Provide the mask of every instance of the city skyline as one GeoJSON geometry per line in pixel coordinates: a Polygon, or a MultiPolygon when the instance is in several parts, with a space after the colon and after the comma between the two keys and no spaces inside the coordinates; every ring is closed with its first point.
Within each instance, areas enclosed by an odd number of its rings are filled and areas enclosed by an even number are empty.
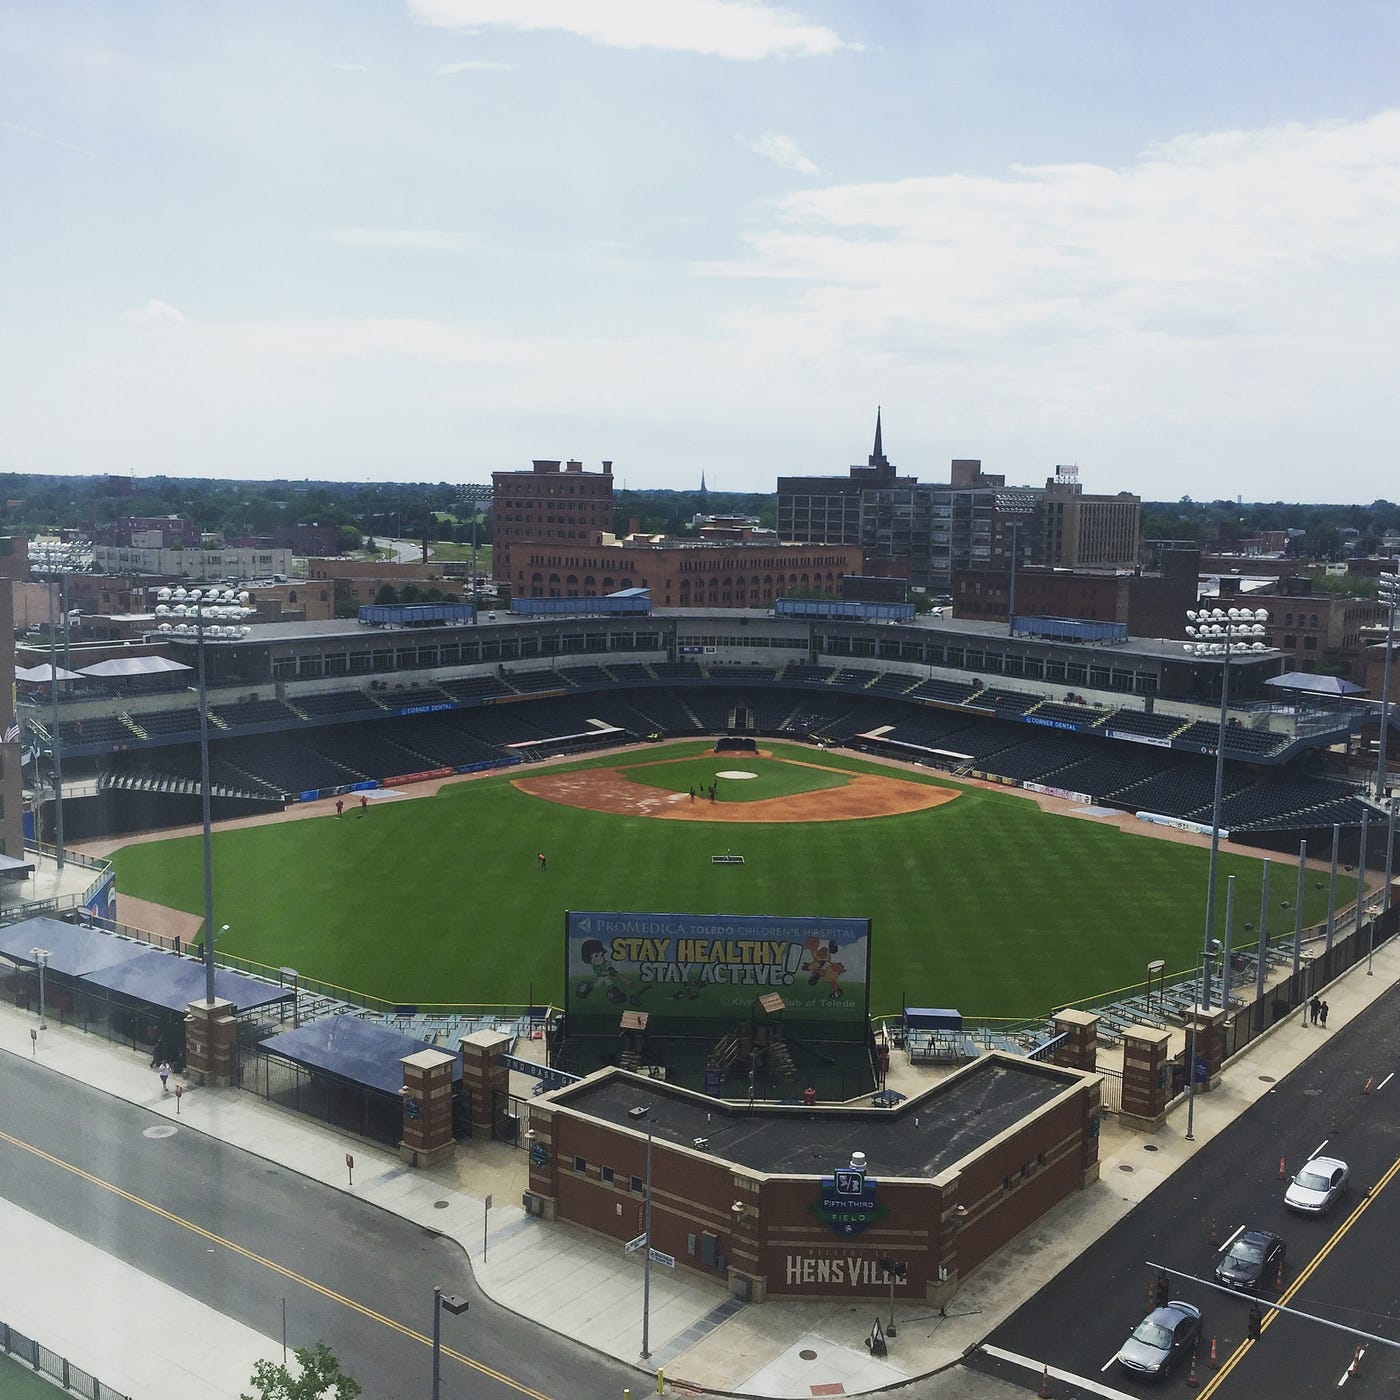
{"type": "Polygon", "coordinates": [[[49,7],[31,0],[0,15],[0,147],[12,197],[2,241],[13,274],[0,292],[5,471],[287,479],[481,482],[539,456],[613,461],[619,487],[768,491],[781,473],[836,474],[866,456],[876,405],[883,404],[886,450],[902,474],[943,481],[952,457],[974,457],[1015,484],[1041,483],[1059,463],[1078,463],[1086,491],[1207,499],[1366,501],[1394,494],[1388,453],[1400,423],[1384,360],[1371,349],[1394,340],[1400,121],[1388,64],[1400,33],[1396,6],[1201,5],[1162,15],[1108,2],[1047,10],[1021,0],[928,7],[802,3],[426,0],[390,5],[49,7]]]}

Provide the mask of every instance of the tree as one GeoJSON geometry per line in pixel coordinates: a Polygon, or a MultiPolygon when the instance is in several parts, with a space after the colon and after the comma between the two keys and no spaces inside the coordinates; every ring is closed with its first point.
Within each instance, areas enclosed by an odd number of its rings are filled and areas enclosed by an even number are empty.
{"type": "Polygon", "coordinates": [[[355,1400],[362,1392],[360,1385],[344,1373],[338,1360],[324,1341],[318,1341],[314,1348],[295,1348],[296,1375],[287,1366],[262,1360],[255,1364],[251,1382],[257,1392],[256,1396],[242,1395],[239,1400],[355,1400]]]}

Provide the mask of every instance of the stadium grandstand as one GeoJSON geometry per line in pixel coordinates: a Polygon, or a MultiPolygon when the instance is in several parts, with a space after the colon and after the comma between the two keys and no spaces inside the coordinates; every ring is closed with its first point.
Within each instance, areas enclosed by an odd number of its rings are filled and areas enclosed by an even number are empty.
{"type": "MultiPolygon", "coordinates": [[[[653,610],[641,615],[485,616],[430,627],[344,621],[253,625],[244,637],[205,643],[212,792],[216,817],[253,813],[339,792],[522,763],[660,737],[733,733],[838,745],[1190,825],[1210,822],[1221,660],[1189,656],[1178,642],[1124,638],[1106,643],[1013,633],[1003,624],[941,618],[828,617],[728,610],[653,610]]],[[[65,689],[57,709],[69,837],[104,835],[192,820],[199,791],[198,709],[182,668],[164,690],[82,679],[65,689]]],[[[1264,684],[1285,668],[1281,653],[1259,651],[1232,660],[1222,824],[1234,840],[1286,849],[1310,833],[1360,824],[1363,808],[1354,786],[1328,772],[1328,750],[1361,728],[1363,709],[1342,697],[1279,696],[1264,684]]],[[[51,747],[52,709],[47,695],[22,707],[24,723],[42,754],[51,747]]],[[[162,638],[172,658],[196,666],[196,639],[162,638]]]]}

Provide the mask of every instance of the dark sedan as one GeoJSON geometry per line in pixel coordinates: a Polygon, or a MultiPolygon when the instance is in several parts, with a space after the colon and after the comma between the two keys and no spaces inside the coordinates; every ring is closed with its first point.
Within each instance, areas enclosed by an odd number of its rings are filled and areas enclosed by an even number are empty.
{"type": "Polygon", "coordinates": [[[1273,1286],[1279,1277],[1285,1257],[1285,1244],[1281,1238],[1269,1232],[1245,1230],[1237,1236],[1217,1266],[1216,1277],[1219,1283],[1238,1289],[1254,1290],[1262,1286],[1273,1286]]]}
{"type": "Polygon", "coordinates": [[[1201,1334],[1202,1324],[1200,1309],[1181,1301],[1172,1301],[1150,1313],[1138,1326],[1117,1354],[1117,1362],[1127,1371],[1143,1375],[1166,1376],[1178,1361],[1195,1347],[1201,1334]]]}

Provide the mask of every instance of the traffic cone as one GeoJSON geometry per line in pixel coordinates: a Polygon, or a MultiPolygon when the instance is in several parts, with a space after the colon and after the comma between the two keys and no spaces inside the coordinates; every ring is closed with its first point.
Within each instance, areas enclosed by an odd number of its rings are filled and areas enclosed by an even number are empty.
{"type": "Polygon", "coordinates": [[[1217,1338],[1213,1335],[1211,1340],[1211,1344],[1209,1356],[1209,1366],[1213,1369],[1218,1369],[1217,1350],[1217,1338]]]}
{"type": "Polygon", "coordinates": [[[1355,1349],[1354,1355],[1351,1363],[1347,1371],[1348,1376],[1356,1376],[1359,1372],[1359,1364],[1362,1353],[1362,1347],[1358,1344],[1355,1349]]]}
{"type": "Polygon", "coordinates": [[[1279,1180],[1284,1180],[1286,1173],[1285,1157],[1282,1154],[1279,1161],[1278,1176],[1279,1180]]]}
{"type": "Polygon", "coordinates": [[[1338,1132],[1338,1128],[1336,1115],[1334,1110],[1331,1116],[1329,1134],[1334,1135],[1338,1132]]]}
{"type": "Polygon", "coordinates": [[[1213,1217],[1211,1225],[1210,1238],[1209,1243],[1213,1247],[1218,1246],[1218,1239],[1215,1219],[1213,1217]]]}
{"type": "Polygon", "coordinates": [[[1284,1259],[1281,1257],[1279,1261],[1276,1278],[1276,1287],[1277,1291],[1282,1292],[1284,1287],[1284,1259]]]}
{"type": "Polygon", "coordinates": [[[1373,1077],[1368,1077],[1362,1091],[1363,1096],[1368,1095],[1371,1091],[1373,1081],[1373,1077]]]}
{"type": "Polygon", "coordinates": [[[1197,1358],[1197,1351],[1193,1349],[1187,1383],[1189,1387],[1196,1388],[1198,1383],[1196,1374],[1197,1358]]]}
{"type": "Polygon", "coordinates": [[[1050,1396],[1048,1369],[1048,1364],[1044,1365],[1042,1385],[1040,1395],[1043,1398],[1050,1396]]]}

